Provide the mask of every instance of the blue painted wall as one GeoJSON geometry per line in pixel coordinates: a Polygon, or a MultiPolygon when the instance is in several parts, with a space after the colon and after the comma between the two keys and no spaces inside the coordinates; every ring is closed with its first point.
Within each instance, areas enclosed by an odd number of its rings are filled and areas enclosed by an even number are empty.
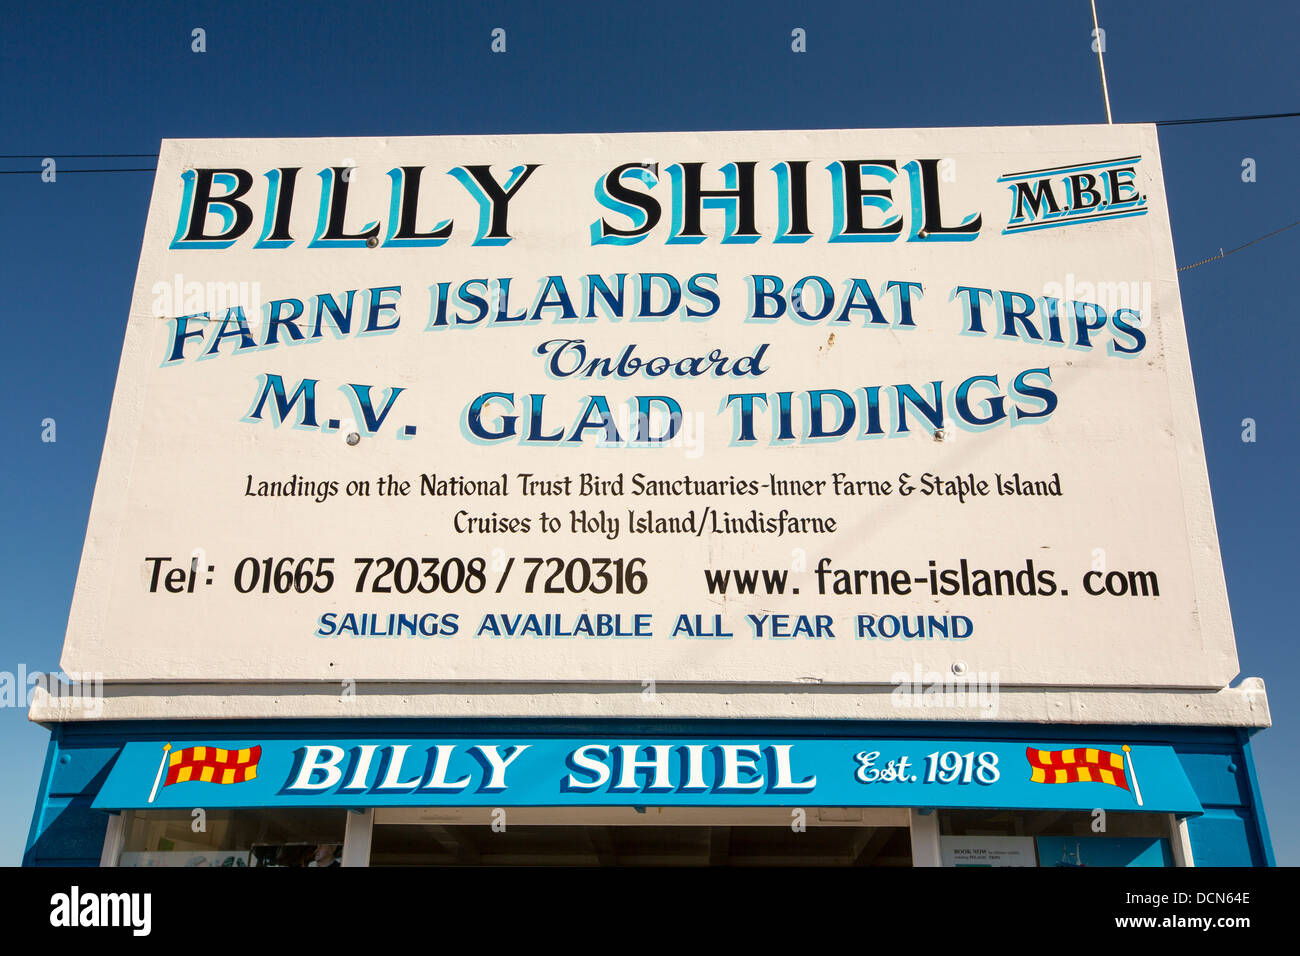
{"type": "MultiPolygon", "coordinates": [[[[929,738],[1069,741],[1113,737],[1137,743],[1164,743],[1173,746],[1205,812],[1188,820],[1194,860],[1197,866],[1265,866],[1274,862],[1247,732],[1233,729],[1017,724],[974,722],[749,721],[745,720],[387,719],[379,720],[186,721],[186,736],[285,738],[341,733],[378,736],[527,734],[532,736],[607,735],[646,736],[918,737],[929,738]]],[[[127,740],[165,741],[177,735],[179,721],[103,722],[54,725],[23,862],[28,866],[98,866],[109,815],[89,806],[127,740]]]]}

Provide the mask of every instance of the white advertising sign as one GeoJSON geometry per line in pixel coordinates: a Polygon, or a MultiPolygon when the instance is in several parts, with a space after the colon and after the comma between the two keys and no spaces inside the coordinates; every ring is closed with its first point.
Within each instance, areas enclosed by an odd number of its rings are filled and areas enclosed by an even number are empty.
{"type": "Polygon", "coordinates": [[[112,680],[227,681],[285,680],[888,683],[929,674],[991,675],[1003,685],[1223,687],[1238,671],[1200,437],[1154,127],[1112,127],[171,141],[163,143],[62,665],[112,680]]]}
{"type": "Polygon", "coordinates": [[[946,867],[1037,867],[1034,837],[962,836],[941,836],[940,841],[942,865],[946,867]]]}

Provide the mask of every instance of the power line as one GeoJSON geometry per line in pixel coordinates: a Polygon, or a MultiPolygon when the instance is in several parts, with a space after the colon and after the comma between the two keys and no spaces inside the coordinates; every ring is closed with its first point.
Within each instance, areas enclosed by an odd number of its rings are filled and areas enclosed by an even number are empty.
{"type": "Polygon", "coordinates": [[[1218,255],[1214,256],[1177,268],[1180,273],[1226,257],[1252,245],[1277,235],[1300,224],[1300,220],[1296,220],[1290,224],[1251,240],[1237,247],[1225,251],[1221,249],[1218,255]]]}
{"type": "Polygon", "coordinates": [[[1292,118],[1300,116],[1300,112],[1286,112],[1284,113],[1262,114],[1199,118],[1157,121],[1154,125],[1161,126],[1170,126],[1215,123],[1222,123],[1285,118],[1292,118]]]}
{"type": "MultiPolygon", "coordinates": [[[[56,174],[61,175],[75,173],[109,173],[132,172],[156,172],[156,167],[141,167],[139,168],[111,168],[89,169],[56,169],[56,174]]],[[[0,175],[40,175],[43,170],[0,170],[0,175]]]]}
{"type": "MultiPolygon", "coordinates": [[[[1245,114],[1214,117],[1202,117],[1154,121],[1156,126],[1171,126],[1228,123],[1300,117],[1300,111],[1265,114],[1245,114]]],[[[44,154],[0,154],[0,160],[29,159],[75,159],[158,158],[159,153],[46,153],[44,154]]],[[[133,168],[113,169],[61,170],[58,172],[136,172],[149,170],[133,168]]],[[[0,174],[39,173],[41,170],[5,170],[0,174]]]]}
{"type": "Polygon", "coordinates": [[[40,159],[51,158],[56,155],[60,158],[157,158],[159,153],[119,153],[115,154],[99,153],[68,154],[64,153],[58,154],[50,154],[6,154],[0,155],[0,159],[40,159]]]}

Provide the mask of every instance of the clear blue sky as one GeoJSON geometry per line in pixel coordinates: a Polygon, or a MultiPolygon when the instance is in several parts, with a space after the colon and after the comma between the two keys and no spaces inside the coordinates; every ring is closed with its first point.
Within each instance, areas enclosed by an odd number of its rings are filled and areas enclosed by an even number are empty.
{"type": "MultiPolygon", "coordinates": [[[[0,38],[1,154],[154,153],[162,137],[256,137],[728,129],[1034,125],[1104,122],[1087,0],[877,3],[766,2],[530,3],[312,3],[295,12],[267,3],[9,4],[0,38]],[[507,54],[490,53],[490,31],[507,30],[507,54]],[[207,53],[191,53],[191,30],[206,29],[207,53]],[[790,52],[795,27],[807,32],[807,54],[790,52]]],[[[151,173],[71,175],[78,162],[62,159],[56,184],[31,176],[0,176],[4,320],[0,354],[10,434],[0,476],[0,670],[56,670],[102,445],[152,183],[151,173]],[[57,420],[57,443],[41,443],[41,420],[57,420]]],[[[1300,228],[1182,275],[1182,293],[1219,531],[1243,675],[1266,679],[1275,727],[1254,738],[1264,797],[1279,862],[1300,864],[1300,746],[1295,604],[1300,407],[1296,372],[1300,330],[1293,295],[1300,228]],[[1257,421],[1258,441],[1241,442],[1241,420],[1257,421]]],[[[1300,5],[1291,0],[1237,3],[1099,1],[1116,122],[1293,111],[1300,103],[1295,43],[1300,33],[1300,5]]],[[[1300,218],[1294,175],[1300,154],[1300,119],[1164,128],[1160,137],[1178,263],[1200,260],[1300,218]],[[1257,182],[1240,179],[1245,157],[1257,161],[1257,182]]],[[[48,736],[16,708],[0,708],[0,864],[19,861],[48,736]]]]}

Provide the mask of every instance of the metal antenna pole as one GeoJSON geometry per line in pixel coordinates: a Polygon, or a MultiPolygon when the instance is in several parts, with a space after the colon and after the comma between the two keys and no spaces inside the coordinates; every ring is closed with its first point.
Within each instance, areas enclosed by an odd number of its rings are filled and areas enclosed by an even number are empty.
{"type": "Polygon", "coordinates": [[[1108,125],[1113,124],[1106,76],[1104,64],[1104,39],[1099,26],[1095,0],[1090,0],[1094,27],[1094,44],[1097,51],[1102,89],[1106,112],[1106,121],[1108,125]]]}

